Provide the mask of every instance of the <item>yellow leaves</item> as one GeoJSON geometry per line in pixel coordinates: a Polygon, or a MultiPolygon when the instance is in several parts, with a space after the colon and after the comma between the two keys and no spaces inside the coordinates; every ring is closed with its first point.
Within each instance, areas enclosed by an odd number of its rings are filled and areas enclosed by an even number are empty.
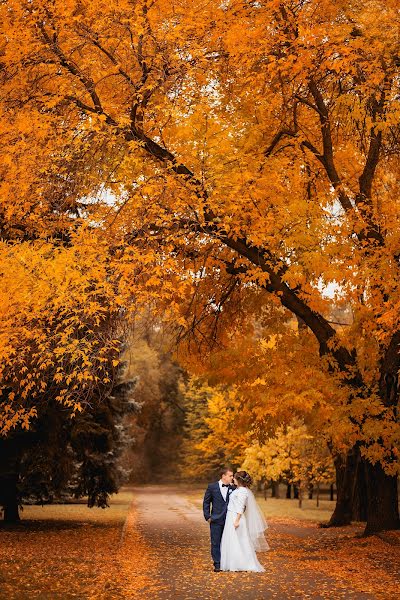
{"type": "Polygon", "coordinates": [[[117,294],[116,278],[110,264],[107,246],[103,242],[92,244],[96,240],[82,231],[77,235],[76,243],[64,248],[57,247],[49,243],[34,243],[4,244],[0,246],[3,286],[0,293],[0,316],[2,320],[2,328],[0,348],[1,366],[1,376],[4,387],[9,386],[8,392],[2,391],[8,403],[1,416],[0,429],[4,434],[17,425],[28,429],[30,421],[50,391],[55,398],[73,411],[82,409],[79,398],[89,394],[100,379],[104,384],[110,382],[109,371],[119,363],[118,314],[119,308],[114,301],[117,294]]]}
{"type": "Polygon", "coordinates": [[[186,409],[185,440],[183,448],[185,472],[193,469],[193,462],[197,465],[200,472],[208,473],[211,464],[221,462],[238,463],[245,447],[245,436],[234,427],[238,420],[238,412],[242,404],[242,400],[235,389],[225,389],[221,386],[209,386],[205,381],[192,377],[185,385],[181,385],[181,391],[186,409]]]}
{"type": "MultiPolygon", "coordinates": [[[[214,380],[236,387],[237,397],[226,390],[212,391],[213,424],[222,428],[213,407],[222,411],[224,402],[247,424],[253,420],[261,432],[279,418],[287,420],[291,413],[324,416],[329,430],[332,409],[345,404],[343,391],[320,372],[317,344],[308,337],[302,346],[274,310],[284,301],[282,288],[266,301],[260,299],[260,288],[269,288],[275,272],[309,309],[330,319],[334,294],[356,315],[350,328],[343,327],[327,346],[332,352],[340,346],[357,353],[358,367],[368,386],[375,383],[381,353],[400,324],[397,253],[400,239],[398,168],[391,132],[399,118],[398,79],[394,78],[397,13],[393,2],[313,0],[301,3],[285,22],[278,0],[254,6],[225,5],[190,2],[174,4],[159,0],[151,4],[119,2],[117,15],[113,4],[91,0],[72,10],[69,3],[56,2],[52,8],[52,23],[44,19],[42,35],[38,37],[37,19],[12,0],[0,6],[5,33],[1,62],[5,73],[0,102],[1,160],[0,211],[4,218],[4,240],[0,250],[3,267],[0,316],[4,331],[0,339],[1,368],[17,391],[13,403],[45,393],[44,379],[64,389],[89,388],[99,382],[108,383],[107,367],[115,367],[118,345],[100,333],[109,322],[139,310],[156,312],[162,320],[180,327],[181,338],[192,336],[200,355],[209,354],[208,339],[226,346],[228,352],[217,354],[214,380]],[[360,202],[360,180],[369,146],[381,132],[384,139],[369,197],[360,202]],[[370,208],[378,230],[387,237],[381,250],[360,240],[366,227],[365,211],[370,208]],[[271,324],[259,348],[247,351],[258,335],[252,318],[271,324]],[[333,140],[324,139],[330,125],[333,140]],[[232,240],[245,250],[232,250],[232,240]],[[327,112],[326,124],[321,128],[323,111],[327,112]]],[[[353,414],[356,424],[369,409],[371,417],[380,417],[379,406],[355,401],[353,414]]],[[[347,424],[337,428],[338,438],[360,433],[348,425],[349,412],[341,412],[347,424]]],[[[76,397],[65,392],[59,396],[73,404],[76,397]]],[[[187,342],[188,362],[197,360],[187,342]]]]}
{"type": "Polygon", "coordinates": [[[334,480],[334,474],[333,461],[323,437],[315,438],[309,433],[306,426],[300,421],[293,420],[291,425],[278,427],[272,436],[263,444],[254,443],[246,449],[242,468],[249,470],[257,481],[266,480],[277,480],[284,478],[291,483],[302,483],[330,482],[334,480]]]}
{"type": "Polygon", "coordinates": [[[30,408],[16,407],[12,404],[6,404],[0,401],[0,430],[2,435],[6,435],[15,428],[22,427],[27,430],[32,419],[34,419],[37,415],[37,410],[34,406],[30,408]]]}
{"type": "Polygon", "coordinates": [[[146,281],[146,286],[149,287],[159,287],[161,282],[160,278],[155,276],[150,276],[146,281]]]}
{"type": "Polygon", "coordinates": [[[272,334],[266,339],[261,339],[260,342],[260,349],[263,350],[273,349],[277,347],[278,339],[279,338],[278,334],[272,334]]]}

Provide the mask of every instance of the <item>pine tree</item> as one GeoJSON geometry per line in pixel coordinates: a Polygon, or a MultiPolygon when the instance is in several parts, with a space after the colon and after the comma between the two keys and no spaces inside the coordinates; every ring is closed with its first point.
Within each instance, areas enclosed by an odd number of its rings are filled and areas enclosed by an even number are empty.
{"type": "Polygon", "coordinates": [[[132,395],[136,380],[118,381],[99,397],[93,396],[90,401],[91,407],[69,419],[65,417],[65,408],[56,401],[49,401],[27,431],[17,429],[7,437],[0,439],[0,503],[3,507],[5,522],[19,521],[19,506],[27,502],[49,503],[59,500],[87,497],[88,506],[107,507],[110,494],[116,493],[129,474],[120,464],[120,457],[126,446],[133,442],[125,416],[140,409],[132,395]]]}

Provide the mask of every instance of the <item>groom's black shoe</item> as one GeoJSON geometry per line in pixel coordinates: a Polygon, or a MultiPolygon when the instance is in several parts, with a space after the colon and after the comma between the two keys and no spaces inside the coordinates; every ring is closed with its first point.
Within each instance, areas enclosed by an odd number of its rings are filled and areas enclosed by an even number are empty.
{"type": "Polygon", "coordinates": [[[221,571],[220,566],[219,564],[215,564],[214,567],[214,572],[219,572],[221,571]]]}

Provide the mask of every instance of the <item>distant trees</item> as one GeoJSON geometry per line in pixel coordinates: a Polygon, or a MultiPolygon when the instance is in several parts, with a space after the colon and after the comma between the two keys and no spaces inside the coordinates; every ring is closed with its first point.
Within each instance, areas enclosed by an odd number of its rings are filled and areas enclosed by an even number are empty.
{"type": "Polygon", "coordinates": [[[233,468],[239,466],[244,446],[243,442],[238,441],[237,434],[233,430],[234,424],[229,417],[232,412],[232,404],[236,400],[234,390],[229,391],[216,387],[212,387],[197,377],[193,377],[182,383],[182,402],[185,412],[185,417],[181,450],[181,473],[184,478],[192,478],[194,472],[199,479],[205,479],[215,477],[221,467],[227,465],[233,468]]]}
{"type": "Polygon", "coordinates": [[[287,425],[277,425],[272,418],[268,426],[270,433],[264,435],[263,442],[257,442],[257,417],[253,414],[253,428],[249,427],[248,418],[241,394],[237,387],[211,386],[198,378],[190,378],[182,388],[183,404],[185,411],[184,435],[181,450],[182,455],[181,464],[182,476],[191,478],[194,471],[200,479],[215,477],[222,465],[230,465],[233,469],[242,468],[250,472],[255,483],[275,485],[281,481],[294,486],[298,493],[300,505],[306,491],[315,488],[318,500],[320,484],[331,484],[335,479],[335,474],[333,458],[324,436],[327,432],[326,424],[319,423],[320,431],[313,430],[317,423],[307,425],[300,417],[290,419],[287,425]]]}
{"type": "Polygon", "coordinates": [[[335,479],[335,473],[333,460],[324,439],[312,435],[307,429],[306,425],[298,421],[294,421],[291,425],[278,427],[274,436],[269,438],[262,445],[255,443],[248,447],[245,452],[245,456],[242,467],[250,472],[256,482],[275,482],[284,481],[288,484],[296,487],[299,492],[299,507],[307,490],[315,488],[317,492],[317,503],[320,484],[331,484],[335,479]]]}
{"type": "Polygon", "coordinates": [[[182,369],[174,359],[171,345],[173,340],[162,329],[159,323],[147,314],[147,318],[140,318],[135,324],[132,332],[128,335],[126,350],[123,357],[127,364],[126,377],[137,380],[134,395],[141,409],[127,419],[135,439],[123,455],[123,463],[130,472],[130,481],[141,482],[178,480],[180,475],[177,467],[179,450],[181,444],[184,410],[180,385],[183,373],[182,369]]]}

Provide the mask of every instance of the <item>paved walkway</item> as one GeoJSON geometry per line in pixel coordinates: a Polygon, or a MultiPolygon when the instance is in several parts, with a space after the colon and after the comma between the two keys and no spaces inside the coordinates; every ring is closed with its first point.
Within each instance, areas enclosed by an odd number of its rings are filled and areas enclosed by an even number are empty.
{"type": "MultiPolygon", "coordinates": [[[[347,581],[339,581],[313,568],[320,555],[320,551],[333,545],[333,535],[337,543],[337,534],[332,534],[332,530],[322,530],[299,522],[292,528],[287,523],[271,522],[268,537],[272,550],[258,555],[266,569],[266,573],[213,573],[209,551],[209,529],[203,518],[198,504],[188,500],[178,488],[159,486],[147,486],[134,489],[135,527],[148,551],[147,575],[154,584],[149,596],[153,599],[184,600],[230,599],[265,600],[272,599],[285,600],[294,598],[365,600],[378,598],[374,595],[353,590],[347,581]],[[300,558],[296,561],[296,548],[300,558]]],[[[126,531],[126,543],[129,543],[129,527],[126,531]]],[[[137,573],[138,579],[143,575],[141,566],[137,573]]]]}

